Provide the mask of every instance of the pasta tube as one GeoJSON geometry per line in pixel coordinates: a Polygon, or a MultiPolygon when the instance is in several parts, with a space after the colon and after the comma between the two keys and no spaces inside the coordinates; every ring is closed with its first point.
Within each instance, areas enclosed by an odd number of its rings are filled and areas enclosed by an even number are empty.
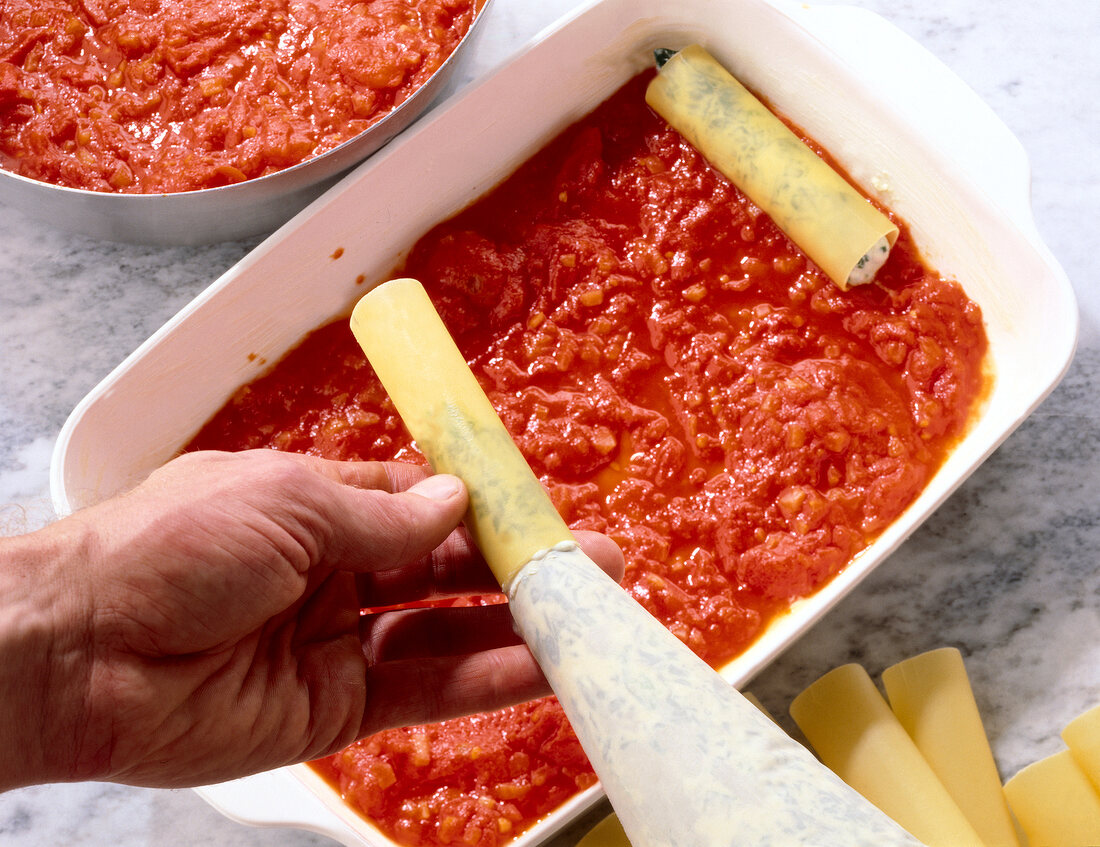
{"type": "Polygon", "coordinates": [[[1100,797],[1086,774],[1077,763],[1070,750],[1062,750],[1022,769],[1005,783],[1004,790],[1009,804],[1030,844],[1039,847],[1078,847],[1100,844],[1100,797]]]}
{"type": "Polygon", "coordinates": [[[941,648],[912,657],[889,667],[882,673],[882,681],[892,710],[927,762],[978,833],[986,847],[1020,847],[1003,791],[1002,785],[960,652],[954,648],[941,648]]]}
{"type": "Polygon", "coordinates": [[[646,102],[693,145],[715,167],[770,216],[792,241],[841,288],[871,282],[898,237],[898,228],[833,169],[824,162],[703,48],[694,44],[670,56],[647,89],[646,102]]]}
{"type": "Polygon", "coordinates": [[[352,331],[417,444],[436,471],[455,474],[466,482],[470,499],[467,526],[500,585],[506,589],[515,575],[537,552],[574,539],[550,501],[455,346],[422,286],[416,280],[400,279],[378,286],[361,299],[350,318],[352,331]]]}
{"type": "Polygon", "coordinates": [[[858,664],[847,664],[834,669],[816,681],[795,698],[789,709],[791,715],[823,762],[854,788],[930,847],[981,847],[982,841],[899,722],[865,670],[858,664]]]}
{"type": "Polygon", "coordinates": [[[1095,789],[1100,793],[1100,704],[1072,720],[1062,732],[1062,737],[1072,754],[1077,764],[1089,777],[1095,789]]]}

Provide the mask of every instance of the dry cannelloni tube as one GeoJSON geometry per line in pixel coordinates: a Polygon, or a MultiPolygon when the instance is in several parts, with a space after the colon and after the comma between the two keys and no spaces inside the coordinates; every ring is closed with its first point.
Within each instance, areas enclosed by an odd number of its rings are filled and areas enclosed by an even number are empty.
{"type": "Polygon", "coordinates": [[[620,822],[615,815],[611,814],[603,819],[578,842],[577,847],[631,847],[620,822]]]}
{"type": "Polygon", "coordinates": [[[912,837],[833,774],[736,691],[582,553],[490,405],[417,280],[403,279],[383,284],[363,297],[352,315],[352,329],[414,439],[436,469],[461,476],[471,493],[468,524],[507,596],[516,626],[545,672],[634,847],[712,847],[766,845],[869,845],[917,845],[912,837]]]}
{"type": "Polygon", "coordinates": [[[1022,769],[1005,783],[1004,790],[1009,803],[1030,845],[1034,847],[1083,847],[1100,844],[1100,797],[1089,778],[1076,761],[1071,750],[1063,749],[1022,769]]]}
{"type": "Polygon", "coordinates": [[[847,664],[834,669],[814,682],[792,701],[789,712],[823,762],[861,793],[929,847],[982,847],[982,840],[917,748],[863,668],[856,664],[847,664]]]}
{"type": "Polygon", "coordinates": [[[1074,719],[1063,731],[1062,736],[1076,763],[1088,776],[1097,792],[1100,793],[1100,704],[1074,719]]]}
{"type": "Polygon", "coordinates": [[[891,709],[920,752],[979,835],[985,847],[1019,847],[1019,842],[1002,788],[1002,784],[960,652],[954,648],[941,648],[912,657],[884,669],[882,680],[891,709]]]}
{"type": "Polygon", "coordinates": [[[693,45],[671,54],[647,89],[646,102],[700,152],[717,169],[759,206],[812,261],[841,288],[871,282],[898,237],[898,228],[813,151],[702,47],[693,45]]]}

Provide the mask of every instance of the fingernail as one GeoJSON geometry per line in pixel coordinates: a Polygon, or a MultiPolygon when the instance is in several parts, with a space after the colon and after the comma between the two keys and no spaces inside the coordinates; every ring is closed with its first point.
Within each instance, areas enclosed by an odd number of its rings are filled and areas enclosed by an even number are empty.
{"type": "Polygon", "coordinates": [[[432,500],[442,501],[450,499],[458,494],[461,490],[462,483],[458,478],[447,474],[437,474],[426,478],[408,489],[408,491],[432,500]]]}

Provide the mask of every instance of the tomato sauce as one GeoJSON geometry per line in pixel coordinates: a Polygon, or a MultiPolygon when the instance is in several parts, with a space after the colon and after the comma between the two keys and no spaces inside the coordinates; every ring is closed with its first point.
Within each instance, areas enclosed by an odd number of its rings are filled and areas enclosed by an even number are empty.
{"type": "MultiPolygon", "coordinates": [[[[876,284],[840,291],[766,217],[645,106],[643,74],[547,146],[490,195],[428,232],[413,248],[401,273],[421,279],[502,419],[570,525],[611,534],[627,555],[626,589],[698,654],[717,667],[741,653],[773,618],[832,578],[914,500],[962,433],[983,390],[986,341],[980,311],[956,284],[924,266],[905,227],[876,284]]],[[[350,802],[403,845],[502,844],[594,778],[578,764],[566,720],[550,700],[473,719],[383,733],[317,765],[350,802]],[[532,708],[540,725],[534,744],[528,732],[532,708]],[[479,741],[489,724],[499,745],[479,741]]],[[[227,449],[266,447],[343,458],[423,461],[342,320],[313,333],[265,378],[243,388],[191,445],[227,449]]]]}
{"type": "Polygon", "coordinates": [[[456,719],[440,724],[387,731],[365,740],[315,765],[318,771],[341,789],[345,799],[403,844],[463,844],[492,845],[504,843],[580,791],[595,784],[597,780],[556,699],[546,698],[504,710],[456,719]]]}
{"type": "Polygon", "coordinates": [[[437,70],[467,32],[477,11],[473,0],[89,0],[0,0],[0,166],[24,176],[68,187],[110,192],[139,193],[177,192],[232,184],[278,171],[325,152],[365,130],[403,102],[437,70]]]}

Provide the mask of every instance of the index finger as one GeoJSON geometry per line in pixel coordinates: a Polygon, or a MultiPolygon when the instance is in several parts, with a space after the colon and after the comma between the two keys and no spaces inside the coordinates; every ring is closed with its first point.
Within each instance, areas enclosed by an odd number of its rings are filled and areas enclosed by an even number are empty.
{"type": "Polygon", "coordinates": [[[358,574],[356,579],[360,608],[395,606],[425,600],[434,600],[465,596],[500,593],[500,586],[464,528],[460,526],[451,533],[446,540],[429,554],[416,561],[403,566],[358,574]]]}
{"type": "MultiPolygon", "coordinates": [[[[357,585],[361,608],[396,606],[417,601],[499,593],[501,589],[491,571],[464,528],[460,527],[449,535],[445,542],[424,557],[404,566],[357,574],[357,585]]],[[[615,542],[603,534],[579,530],[574,533],[578,542],[590,558],[615,580],[621,581],[625,568],[623,554],[615,542]]]]}
{"type": "Polygon", "coordinates": [[[396,493],[409,489],[432,473],[428,466],[406,462],[388,461],[347,461],[328,459],[307,454],[289,453],[287,455],[306,465],[316,472],[336,482],[356,488],[396,493]]]}

